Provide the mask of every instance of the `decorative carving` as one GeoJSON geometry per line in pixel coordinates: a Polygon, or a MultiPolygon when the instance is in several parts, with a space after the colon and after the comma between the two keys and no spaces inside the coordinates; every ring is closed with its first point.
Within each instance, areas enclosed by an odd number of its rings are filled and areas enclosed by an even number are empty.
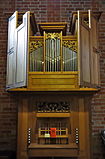
{"type": "Polygon", "coordinates": [[[89,26],[89,21],[85,20],[84,19],[84,23],[87,25],[85,26],[89,26]]]}
{"type": "Polygon", "coordinates": [[[58,102],[60,103],[54,102],[51,103],[47,102],[40,102],[36,104],[37,108],[37,111],[40,112],[70,112],[70,103],[64,102],[58,102]]]}
{"type": "Polygon", "coordinates": [[[60,39],[61,37],[61,33],[47,33],[46,35],[46,39],[60,39]]]}
{"type": "Polygon", "coordinates": [[[77,52],[77,41],[71,40],[64,40],[62,44],[64,47],[67,47],[72,50],[76,52],[77,52]]]}
{"type": "Polygon", "coordinates": [[[32,52],[39,48],[43,46],[43,41],[31,41],[30,44],[29,51],[32,52]]]}
{"type": "Polygon", "coordinates": [[[88,17],[84,17],[83,21],[86,26],[89,26],[89,21],[88,17]]]}

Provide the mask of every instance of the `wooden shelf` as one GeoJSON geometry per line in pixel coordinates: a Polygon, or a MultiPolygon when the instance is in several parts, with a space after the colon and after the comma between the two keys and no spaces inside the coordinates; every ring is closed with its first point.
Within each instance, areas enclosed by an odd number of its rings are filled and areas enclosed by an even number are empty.
{"type": "Polygon", "coordinates": [[[32,143],[28,146],[28,151],[29,157],[52,157],[50,156],[59,157],[77,157],[78,155],[78,147],[75,143],[67,144],[63,145],[62,143],[62,145],[54,144],[53,145],[47,144],[46,145],[44,144],[45,145],[32,143]]]}
{"type": "Polygon", "coordinates": [[[39,23],[39,29],[42,36],[44,31],[48,32],[52,31],[50,32],[54,31],[52,32],[58,32],[62,31],[63,35],[66,35],[67,23],[65,22],[58,22],[60,23],[56,22],[51,22],[47,23],[39,23]]]}
{"type": "Polygon", "coordinates": [[[49,117],[52,118],[50,117],[63,118],[69,118],[71,114],[69,113],[38,113],[37,112],[36,117],[42,118],[43,117],[47,117],[45,118],[49,117]]]}
{"type": "Polygon", "coordinates": [[[60,93],[66,92],[73,95],[76,94],[80,93],[84,95],[85,92],[85,95],[90,94],[94,94],[94,93],[99,91],[101,89],[99,88],[87,88],[89,87],[85,88],[78,88],[80,87],[74,88],[64,88],[66,89],[60,88],[62,89],[56,88],[47,88],[49,89],[42,88],[38,89],[40,88],[28,88],[30,87],[24,88],[25,87],[21,88],[12,88],[7,91],[10,92],[31,92],[29,93],[33,92],[31,93],[35,92],[39,93],[38,92],[42,93],[40,92],[44,93],[42,92],[46,93],[44,92],[50,92],[50,94],[52,90],[52,92],[56,91],[57,92],[62,91],[60,93]]]}
{"type": "Polygon", "coordinates": [[[27,147],[30,148],[40,148],[41,149],[50,148],[48,149],[52,148],[50,149],[55,148],[59,148],[57,149],[61,148],[59,149],[63,148],[61,149],[65,148],[68,149],[72,148],[76,148],[77,149],[78,148],[77,144],[73,143],[68,144],[64,145],[59,145],[55,144],[51,145],[47,144],[49,145],[45,144],[47,145],[39,144],[32,143],[27,147]]]}

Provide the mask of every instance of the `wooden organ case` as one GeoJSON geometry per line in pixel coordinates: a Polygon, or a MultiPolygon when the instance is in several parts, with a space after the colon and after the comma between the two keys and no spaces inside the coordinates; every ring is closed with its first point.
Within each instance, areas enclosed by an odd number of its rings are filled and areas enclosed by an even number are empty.
{"type": "Polygon", "coordinates": [[[99,56],[97,36],[97,23],[101,14],[100,12],[94,12],[90,11],[81,11],[73,12],[70,24],[70,35],[67,35],[67,23],[63,22],[43,23],[38,23],[40,34],[38,32],[36,23],[34,13],[26,12],[25,14],[16,12],[9,18],[8,29],[8,42],[7,65],[7,80],[6,87],[8,91],[14,91],[20,93],[18,100],[18,118],[17,153],[17,159],[45,158],[49,157],[60,158],[64,158],[91,159],[91,125],[90,106],[92,94],[98,91],[100,81],[99,76],[99,56]]]}

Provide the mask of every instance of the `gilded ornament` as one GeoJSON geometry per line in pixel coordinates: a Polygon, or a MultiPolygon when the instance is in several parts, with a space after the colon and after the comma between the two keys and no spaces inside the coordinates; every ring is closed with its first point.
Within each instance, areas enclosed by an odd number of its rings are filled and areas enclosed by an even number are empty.
{"type": "Polygon", "coordinates": [[[72,50],[76,52],[77,52],[77,41],[71,40],[67,40],[63,41],[62,45],[65,47],[67,47],[72,50]]]}
{"type": "Polygon", "coordinates": [[[41,41],[31,41],[30,44],[29,51],[32,52],[39,48],[43,46],[43,42],[41,41]]]}
{"type": "Polygon", "coordinates": [[[46,35],[46,39],[60,39],[61,37],[61,33],[47,33],[46,35]]]}
{"type": "Polygon", "coordinates": [[[84,20],[84,23],[87,25],[85,26],[89,26],[89,21],[88,20],[84,20]]]}

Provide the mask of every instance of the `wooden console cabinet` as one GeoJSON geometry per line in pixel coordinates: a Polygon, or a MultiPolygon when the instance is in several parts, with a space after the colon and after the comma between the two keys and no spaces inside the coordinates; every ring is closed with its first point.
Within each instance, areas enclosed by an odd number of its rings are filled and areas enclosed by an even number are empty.
{"type": "Polygon", "coordinates": [[[34,97],[30,96],[28,98],[24,98],[20,100],[19,106],[18,117],[18,152],[17,150],[18,158],[20,159],[32,157],[66,157],[75,157],[79,159],[91,159],[90,154],[91,156],[90,149],[91,138],[90,135],[91,132],[90,127],[90,104],[89,102],[91,98],[90,94],[83,97],[80,95],[76,94],[76,97],[73,95],[67,93],[61,94],[55,92],[55,94],[47,95],[49,94],[37,94],[33,96],[34,97]],[[60,110],[58,112],[54,111],[44,112],[39,112],[35,109],[37,105],[41,106],[47,103],[48,105],[52,105],[52,107],[55,105],[61,105],[62,101],[68,105],[70,105],[68,112],[60,110]],[[51,135],[51,128],[52,128],[56,129],[56,133],[55,136],[51,135]]]}

